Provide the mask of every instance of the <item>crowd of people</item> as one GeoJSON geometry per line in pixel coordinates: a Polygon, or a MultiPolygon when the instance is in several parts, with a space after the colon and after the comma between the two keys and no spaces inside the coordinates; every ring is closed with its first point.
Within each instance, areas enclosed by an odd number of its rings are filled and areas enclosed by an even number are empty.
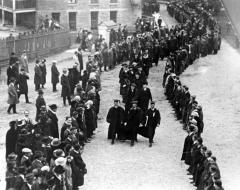
{"type": "Polygon", "coordinates": [[[175,36],[177,44],[181,44],[186,47],[178,46],[171,51],[165,68],[165,72],[163,78],[163,85],[167,98],[175,110],[176,116],[183,124],[184,129],[189,133],[185,139],[182,157],[181,158],[189,168],[187,169],[188,175],[192,175],[192,184],[197,187],[198,190],[223,190],[220,172],[216,158],[212,153],[203,143],[202,134],[204,127],[202,106],[197,101],[195,96],[191,94],[189,88],[185,85],[183,85],[179,79],[179,75],[190,65],[194,62],[197,58],[217,53],[221,45],[221,33],[217,24],[212,17],[211,10],[206,9],[207,6],[205,1],[196,1],[174,2],[169,4],[168,7],[169,14],[175,17],[181,24],[181,29],[186,33],[186,37],[183,42],[182,39],[177,36],[179,29],[175,27],[170,34],[171,35],[175,36]],[[198,44],[198,42],[202,40],[206,40],[205,46],[201,43],[198,44]]]}
{"type": "MultiPolygon", "coordinates": [[[[6,175],[7,189],[37,189],[66,190],[77,189],[84,184],[84,176],[87,172],[86,165],[81,157],[85,144],[90,142],[93,137],[97,124],[100,102],[101,83],[100,78],[101,72],[110,70],[122,62],[122,67],[119,74],[120,93],[124,107],[120,106],[120,99],[115,99],[114,104],[109,110],[106,120],[109,124],[107,138],[111,140],[111,144],[115,143],[116,138],[121,141],[130,140],[132,147],[137,140],[137,134],[141,135],[149,139],[149,147],[152,147],[156,128],[160,126],[161,118],[160,112],[155,106],[148,84],[149,68],[158,65],[159,59],[166,60],[166,66],[163,78],[163,85],[167,97],[176,111],[177,118],[183,122],[185,128],[189,133],[185,140],[182,158],[189,167],[189,174],[193,175],[193,183],[200,190],[218,190],[223,189],[219,170],[216,159],[203,143],[201,136],[204,127],[202,107],[198,103],[195,96],[191,95],[187,86],[180,84],[179,75],[199,57],[217,53],[221,46],[221,32],[211,14],[206,14],[204,0],[197,1],[173,2],[168,5],[169,14],[175,17],[181,23],[171,28],[163,27],[161,18],[156,22],[145,19],[139,17],[136,22],[136,32],[129,36],[126,26],[110,32],[110,41],[109,45],[101,35],[89,44],[88,51],[94,49],[95,54],[89,54],[85,68],[83,63],[82,44],[74,54],[73,58],[74,64],[72,68],[64,68],[61,77],[57,65],[57,61],[53,61],[51,69],[51,81],[54,94],[57,90],[57,84],[60,83],[62,87],[61,96],[66,107],[66,100],[70,106],[70,112],[61,128],[59,129],[56,104],[48,105],[44,98],[44,86],[46,82],[46,59],[37,59],[34,68],[34,78],[35,90],[39,93],[36,102],[36,116],[34,121],[29,116],[29,110],[24,111],[24,119],[14,120],[9,123],[10,128],[6,136],[6,149],[7,171],[6,175]]],[[[25,95],[26,103],[30,103],[28,96],[28,86],[27,82],[29,78],[28,61],[25,51],[20,59],[12,53],[7,73],[8,77],[8,86],[9,102],[8,114],[13,108],[13,113],[16,113],[16,105],[21,94],[25,95]]]]}

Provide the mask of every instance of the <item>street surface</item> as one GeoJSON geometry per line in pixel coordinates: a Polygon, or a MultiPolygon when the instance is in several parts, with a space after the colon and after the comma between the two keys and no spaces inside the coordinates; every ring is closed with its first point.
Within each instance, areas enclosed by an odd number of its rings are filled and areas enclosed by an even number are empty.
{"type": "MultiPolygon", "coordinates": [[[[162,82],[162,78],[165,62],[159,62],[159,66],[151,68],[148,82],[153,95],[153,99],[156,100],[156,107],[160,110],[162,119],[160,127],[156,129],[155,142],[152,148],[148,148],[148,140],[144,138],[138,137],[139,141],[134,147],[130,147],[129,140],[123,143],[117,142],[113,146],[107,139],[108,124],[106,122],[106,115],[108,110],[113,104],[113,99],[120,98],[118,78],[120,67],[108,72],[104,72],[101,77],[102,83],[101,102],[98,126],[95,137],[90,144],[87,144],[84,150],[83,158],[87,166],[88,173],[85,177],[85,184],[81,189],[88,190],[141,190],[145,189],[156,190],[191,190],[195,189],[189,182],[186,170],[186,166],[180,162],[184,139],[187,134],[183,131],[182,126],[175,118],[173,110],[163,94],[162,82]]],[[[204,144],[212,150],[217,159],[220,169],[224,186],[226,190],[238,190],[239,188],[240,167],[239,163],[240,157],[240,134],[239,129],[240,119],[239,114],[240,110],[238,107],[240,100],[239,93],[240,71],[240,55],[223,40],[222,47],[218,55],[205,57],[198,60],[184,72],[181,78],[182,83],[188,85],[191,92],[197,96],[197,100],[203,107],[204,118],[205,126],[203,134],[204,144]]],[[[35,118],[35,100],[38,94],[34,91],[33,78],[33,68],[34,64],[30,64],[29,98],[32,104],[25,104],[24,96],[21,96],[20,102],[17,106],[18,115],[8,115],[6,111],[8,106],[6,102],[7,100],[7,86],[4,82],[5,69],[2,69],[1,73],[0,94],[1,92],[0,105],[1,103],[0,112],[1,116],[0,123],[0,150],[1,158],[0,175],[1,187],[4,187],[5,167],[5,135],[8,128],[8,122],[14,119],[21,118],[25,109],[30,110],[30,117],[35,118]]],[[[64,107],[60,96],[61,88],[58,84],[58,92],[53,94],[50,82],[51,77],[50,70],[52,60],[65,60],[56,64],[60,71],[65,67],[69,67],[73,64],[71,59],[73,50],[70,50],[47,58],[47,83],[44,96],[47,104],[56,103],[59,108],[57,112],[59,119],[59,127],[63,124],[65,116],[69,115],[69,107],[64,107]]],[[[174,20],[168,16],[165,9],[161,8],[161,12],[167,25],[171,26],[176,24],[174,20]]]]}

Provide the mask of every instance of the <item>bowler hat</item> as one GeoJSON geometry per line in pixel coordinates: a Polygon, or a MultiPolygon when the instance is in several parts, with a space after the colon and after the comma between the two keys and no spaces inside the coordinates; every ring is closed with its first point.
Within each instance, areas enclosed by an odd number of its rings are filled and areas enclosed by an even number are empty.
{"type": "Polygon", "coordinates": [[[61,143],[59,139],[58,138],[54,138],[51,142],[51,144],[50,142],[51,146],[56,147],[58,147],[61,143]]]}
{"type": "Polygon", "coordinates": [[[57,166],[52,170],[57,174],[63,174],[65,172],[65,168],[64,170],[63,166],[59,165],[57,166]]]}
{"type": "Polygon", "coordinates": [[[53,151],[53,156],[57,158],[62,157],[66,156],[65,155],[64,151],[61,149],[57,149],[53,151]]]}
{"type": "Polygon", "coordinates": [[[56,104],[52,104],[48,106],[50,107],[49,108],[52,110],[57,109],[57,105],[56,104]]]}

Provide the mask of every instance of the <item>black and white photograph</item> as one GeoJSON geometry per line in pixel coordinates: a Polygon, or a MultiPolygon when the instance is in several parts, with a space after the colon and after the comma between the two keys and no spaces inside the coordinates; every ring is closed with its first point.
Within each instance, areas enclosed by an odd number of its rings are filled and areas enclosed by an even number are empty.
{"type": "Polygon", "coordinates": [[[240,95],[240,22],[239,18],[240,0],[0,0],[0,164],[0,190],[240,190],[240,169],[240,95]]]}

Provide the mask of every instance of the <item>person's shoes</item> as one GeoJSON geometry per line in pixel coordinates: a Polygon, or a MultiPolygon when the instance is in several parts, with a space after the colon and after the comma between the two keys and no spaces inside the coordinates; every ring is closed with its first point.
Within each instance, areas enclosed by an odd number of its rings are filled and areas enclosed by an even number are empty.
{"type": "Polygon", "coordinates": [[[13,114],[18,114],[18,112],[13,112],[13,114]]]}
{"type": "Polygon", "coordinates": [[[149,147],[152,147],[152,143],[149,143],[149,147]]]}
{"type": "Polygon", "coordinates": [[[11,114],[10,111],[7,111],[8,114],[11,114]]]}
{"type": "Polygon", "coordinates": [[[32,104],[32,102],[28,102],[30,101],[26,102],[28,104],[32,104]]]}
{"type": "Polygon", "coordinates": [[[112,141],[111,144],[114,145],[114,141],[112,141]]]}
{"type": "Polygon", "coordinates": [[[134,142],[131,142],[130,146],[133,147],[134,146],[134,142]]]}

